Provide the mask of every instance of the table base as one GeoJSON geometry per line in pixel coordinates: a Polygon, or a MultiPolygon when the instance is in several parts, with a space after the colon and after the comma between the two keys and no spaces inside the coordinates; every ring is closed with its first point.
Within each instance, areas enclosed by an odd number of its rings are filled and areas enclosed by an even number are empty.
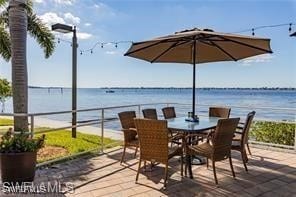
{"type": "Polygon", "coordinates": [[[194,155],[196,156],[192,156],[191,163],[193,165],[202,165],[206,164],[206,158],[205,157],[194,155]]]}

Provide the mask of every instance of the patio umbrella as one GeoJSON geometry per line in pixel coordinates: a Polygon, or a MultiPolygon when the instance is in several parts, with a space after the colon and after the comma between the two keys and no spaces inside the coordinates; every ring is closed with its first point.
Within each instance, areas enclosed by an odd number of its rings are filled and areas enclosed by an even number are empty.
{"type": "Polygon", "coordinates": [[[270,46],[270,39],[261,38],[225,33],[219,33],[209,29],[199,30],[201,29],[194,28],[194,29],[177,32],[174,34],[145,41],[133,43],[129,50],[124,55],[148,61],[152,63],[156,62],[169,63],[187,63],[193,65],[193,84],[192,107],[193,118],[195,114],[195,86],[196,64],[211,62],[226,61],[235,61],[249,57],[266,53],[272,53],[270,46]]]}

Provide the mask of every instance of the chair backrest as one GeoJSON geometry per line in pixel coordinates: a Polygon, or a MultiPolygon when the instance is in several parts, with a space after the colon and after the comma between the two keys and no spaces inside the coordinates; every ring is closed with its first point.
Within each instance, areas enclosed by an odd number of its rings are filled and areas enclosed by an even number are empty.
{"type": "Polygon", "coordinates": [[[134,119],[138,135],[139,142],[140,148],[140,155],[141,159],[151,161],[151,160],[155,160],[157,162],[166,163],[168,160],[168,134],[167,121],[165,120],[161,120],[141,119],[134,119]]]}
{"type": "Polygon", "coordinates": [[[157,120],[158,119],[157,114],[157,113],[156,109],[151,109],[153,108],[149,109],[144,109],[142,110],[144,118],[147,119],[157,120]]]}
{"type": "Polygon", "coordinates": [[[242,134],[241,147],[245,147],[244,146],[248,141],[248,136],[251,125],[253,120],[256,113],[257,112],[253,111],[249,113],[248,113],[244,126],[242,130],[242,134]]]}
{"type": "Polygon", "coordinates": [[[175,118],[176,117],[175,108],[173,107],[164,107],[166,108],[162,108],[162,111],[165,119],[175,118]]]}
{"type": "Polygon", "coordinates": [[[212,117],[228,118],[229,118],[230,114],[231,108],[217,107],[210,107],[209,110],[209,116],[212,117]]]}
{"type": "Polygon", "coordinates": [[[135,117],[136,119],[136,112],[134,111],[124,111],[126,112],[122,112],[118,113],[119,118],[121,123],[122,128],[124,129],[135,128],[134,119],[135,117]]]}
{"type": "Polygon", "coordinates": [[[223,160],[224,159],[229,157],[231,153],[232,138],[239,122],[240,118],[231,118],[227,119],[221,119],[218,121],[216,129],[213,137],[212,140],[214,150],[213,155],[215,161],[223,160]]]}

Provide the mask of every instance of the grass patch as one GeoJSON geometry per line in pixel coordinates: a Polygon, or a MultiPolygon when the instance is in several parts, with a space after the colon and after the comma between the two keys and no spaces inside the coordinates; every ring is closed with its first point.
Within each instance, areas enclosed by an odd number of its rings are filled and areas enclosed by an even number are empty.
{"type": "MultiPolygon", "coordinates": [[[[40,135],[45,134],[46,135],[46,139],[45,141],[46,147],[57,147],[64,148],[62,149],[61,150],[61,154],[59,154],[55,151],[53,151],[53,154],[47,154],[51,152],[51,151],[42,150],[46,152],[46,156],[43,155],[38,158],[38,162],[42,162],[58,158],[65,156],[69,156],[78,153],[95,149],[99,149],[101,145],[101,140],[100,136],[90,134],[86,134],[79,132],[77,132],[77,138],[72,138],[71,133],[71,131],[65,130],[61,130],[49,132],[40,132],[40,130],[45,130],[44,128],[40,129],[41,128],[37,129],[35,137],[39,137],[40,135]]],[[[110,148],[115,146],[119,144],[121,142],[120,141],[109,139],[111,138],[104,138],[104,143],[106,148],[110,148]]]]}
{"type": "Polygon", "coordinates": [[[0,126],[12,126],[13,124],[13,120],[12,119],[0,118],[0,126]]]}

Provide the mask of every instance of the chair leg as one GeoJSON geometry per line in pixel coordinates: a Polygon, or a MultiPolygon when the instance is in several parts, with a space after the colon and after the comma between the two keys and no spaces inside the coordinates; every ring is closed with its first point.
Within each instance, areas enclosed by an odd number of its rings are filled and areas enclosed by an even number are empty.
{"type": "Polygon", "coordinates": [[[168,172],[168,164],[166,164],[165,167],[165,177],[164,182],[164,186],[165,188],[167,184],[168,172]]]}
{"type": "Polygon", "coordinates": [[[183,153],[181,156],[181,176],[183,176],[183,153]]]}
{"type": "Polygon", "coordinates": [[[243,151],[244,153],[245,163],[248,163],[248,158],[247,153],[245,148],[243,151]]]}
{"type": "Polygon", "coordinates": [[[141,161],[142,163],[141,157],[139,161],[138,169],[136,177],[136,184],[138,180],[138,179],[141,166],[141,161]]]}
{"type": "Polygon", "coordinates": [[[249,145],[250,144],[246,143],[247,148],[250,155],[252,155],[250,149],[249,145]]]}
{"type": "Polygon", "coordinates": [[[207,168],[208,170],[209,166],[209,162],[208,158],[206,158],[207,168]]]}
{"type": "Polygon", "coordinates": [[[138,148],[137,146],[134,154],[134,157],[135,159],[137,154],[138,148]]]}
{"type": "Polygon", "coordinates": [[[124,159],[126,150],[126,146],[125,145],[123,151],[121,161],[120,163],[122,163],[124,159]]]}
{"type": "Polygon", "coordinates": [[[246,153],[243,149],[241,152],[241,155],[244,167],[247,172],[248,170],[246,164],[246,153]]]}
{"type": "Polygon", "coordinates": [[[232,174],[235,179],[235,174],[232,162],[232,159],[230,155],[229,157],[229,161],[232,173],[232,174]]]}
{"type": "Polygon", "coordinates": [[[146,159],[144,162],[144,169],[146,172],[146,159]]]}
{"type": "Polygon", "coordinates": [[[218,182],[216,174],[215,162],[216,161],[212,160],[213,174],[214,172],[215,183],[218,184],[218,182]]]}

